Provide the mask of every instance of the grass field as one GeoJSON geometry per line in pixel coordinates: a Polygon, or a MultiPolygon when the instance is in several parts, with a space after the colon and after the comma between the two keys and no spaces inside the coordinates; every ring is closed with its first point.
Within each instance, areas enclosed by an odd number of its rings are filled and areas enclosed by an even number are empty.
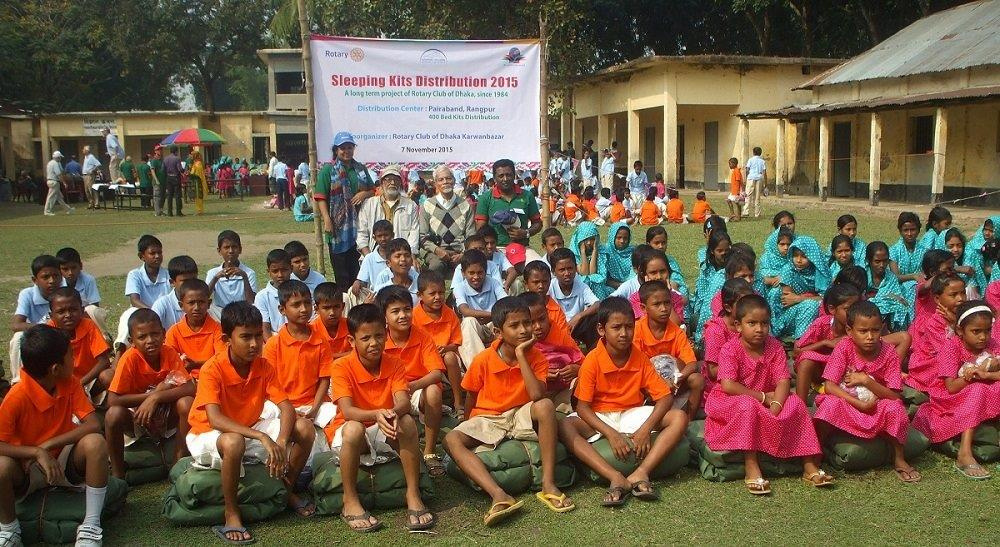
{"type": "MultiPolygon", "coordinates": [[[[1000,496],[1000,479],[978,482],[966,481],[952,467],[952,460],[929,452],[913,462],[925,476],[920,484],[903,485],[889,469],[843,476],[833,491],[818,491],[801,484],[798,478],[774,480],[771,498],[751,498],[739,482],[721,484],[705,482],[694,470],[686,470],[676,478],[658,484],[663,500],[650,504],[632,501],[623,509],[610,511],[597,506],[604,489],[584,480],[568,491],[578,504],[577,511],[563,515],[551,513],[532,497],[520,517],[497,529],[484,529],[481,519],[488,506],[488,499],[447,478],[436,481],[436,496],[428,505],[440,516],[435,536],[405,534],[403,510],[376,514],[389,525],[387,530],[371,536],[351,534],[337,518],[299,519],[286,512],[280,518],[250,526],[260,542],[267,544],[323,544],[336,543],[385,544],[389,542],[467,544],[472,543],[547,544],[747,543],[751,544],[880,543],[925,544],[987,542],[1000,525],[1000,518],[989,500],[1000,496]]],[[[0,339],[10,340],[9,319],[15,306],[17,291],[30,284],[29,263],[34,256],[69,245],[108,273],[98,278],[104,304],[115,320],[124,308],[124,273],[138,264],[134,244],[139,235],[150,232],[165,239],[165,258],[184,253],[196,256],[204,272],[214,264],[215,235],[222,229],[234,229],[244,236],[244,261],[257,270],[264,281],[264,257],[270,249],[294,238],[312,245],[312,224],[298,224],[276,211],[261,209],[258,200],[221,202],[210,199],[207,216],[157,219],[147,212],[82,212],[43,218],[39,206],[0,204],[0,317],[0,339]]],[[[138,487],[130,493],[126,511],[104,524],[108,545],[129,544],[192,545],[216,541],[207,528],[177,528],[160,517],[165,483],[138,487]]],[[[699,225],[670,226],[670,249],[692,285],[697,271],[695,260],[697,249],[704,244],[699,225]]],[[[822,246],[836,233],[835,218],[845,211],[810,207],[797,213],[797,232],[816,236],[822,246]]],[[[861,217],[860,235],[866,240],[896,241],[895,216],[875,214],[861,217]]],[[[729,230],[735,241],[745,241],[759,250],[771,228],[768,221],[734,223],[729,230]]],[[[958,222],[968,229],[976,223],[971,220],[958,222]]],[[[643,242],[639,232],[632,243],[643,242]]]]}

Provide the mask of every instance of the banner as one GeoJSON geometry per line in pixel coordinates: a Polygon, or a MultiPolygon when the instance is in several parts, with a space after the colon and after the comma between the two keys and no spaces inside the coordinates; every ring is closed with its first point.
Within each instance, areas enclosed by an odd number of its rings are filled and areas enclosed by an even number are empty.
{"type": "Polygon", "coordinates": [[[333,137],[340,131],[351,131],[358,146],[356,158],[374,168],[397,162],[411,169],[430,169],[442,163],[458,169],[479,165],[490,166],[496,159],[509,158],[523,168],[537,169],[540,161],[539,138],[540,47],[538,41],[438,41],[371,39],[312,35],[311,44],[317,148],[319,162],[331,161],[333,137]]]}

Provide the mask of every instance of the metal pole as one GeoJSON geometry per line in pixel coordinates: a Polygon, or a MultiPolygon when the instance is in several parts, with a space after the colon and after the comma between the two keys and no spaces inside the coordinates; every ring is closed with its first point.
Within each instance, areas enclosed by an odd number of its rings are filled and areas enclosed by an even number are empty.
{"type": "Polygon", "coordinates": [[[540,10],[539,17],[540,51],[540,149],[539,190],[542,203],[542,222],[543,228],[548,228],[551,223],[551,216],[549,196],[549,148],[548,129],[547,62],[548,58],[547,45],[546,18],[540,10]]]}
{"type": "MultiPolygon", "coordinates": [[[[318,175],[316,139],[315,132],[315,114],[313,96],[313,85],[310,44],[310,31],[305,0],[297,0],[298,16],[302,47],[301,51],[305,80],[305,86],[307,99],[306,116],[308,143],[308,157],[310,172],[309,186],[308,191],[312,196],[318,175]]],[[[317,260],[313,261],[314,266],[318,261],[320,273],[325,276],[326,272],[325,249],[323,231],[323,216],[315,209],[323,204],[317,204],[314,208],[314,229],[317,260]]],[[[338,279],[338,284],[342,281],[338,279]]]]}

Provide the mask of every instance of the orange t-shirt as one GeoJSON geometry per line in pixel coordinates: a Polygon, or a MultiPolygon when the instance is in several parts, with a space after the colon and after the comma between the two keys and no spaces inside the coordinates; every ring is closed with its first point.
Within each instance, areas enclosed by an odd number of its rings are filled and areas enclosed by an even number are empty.
{"type": "MultiPolygon", "coordinates": [[[[487,415],[498,415],[531,402],[518,363],[507,364],[499,355],[498,349],[503,340],[498,339],[475,357],[462,381],[461,387],[469,392],[477,393],[475,406],[471,411],[470,416],[487,415]]],[[[526,357],[537,379],[543,383],[547,381],[548,364],[544,355],[533,346],[528,352],[526,357]]]]}
{"type": "Polygon", "coordinates": [[[478,169],[474,169],[467,172],[467,184],[478,184],[481,186],[484,180],[484,172],[478,169]]]}
{"type": "Polygon", "coordinates": [[[189,414],[190,433],[198,434],[207,432],[213,429],[208,419],[206,407],[210,404],[218,404],[223,415],[244,426],[251,427],[259,421],[266,399],[278,404],[287,401],[288,397],[282,389],[275,368],[264,358],[258,357],[250,365],[248,374],[245,378],[239,375],[232,363],[227,349],[211,358],[201,369],[194,402],[189,414]]]}
{"type": "Polygon", "coordinates": [[[446,370],[442,357],[438,352],[436,344],[429,333],[422,328],[411,324],[410,334],[404,346],[398,346],[387,332],[384,354],[398,359],[405,365],[405,378],[407,382],[418,380],[434,370],[446,370]]]}
{"type": "Polygon", "coordinates": [[[738,167],[734,169],[731,169],[730,180],[730,195],[737,196],[741,193],[743,185],[743,177],[742,170],[738,167]]]}
{"type": "Polygon", "coordinates": [[[572,220],[582,206],[580,198],[575,194],[569,193],[566,197],[564,205],[564,214],[567,220],[572,220]]]}
{"type": "Polygon", "coordinates": [[[596,199],[594,200],[587,200],[583,201],[582,205],[585,213],[586,220],[594,220],[599,217],[599,213],[596,207],[596,199]]]}
{"type": "MultiPolygon", "coordinates": [[[[372,375],[359,360],[356,350],[351,353],[335,361],[333,375],[331,379],[332,398],[334,403],[345,397],[351,398],[353,406],[363,410],[390,409],[394,407],[394,394],[398,392],[408,392],[405,365],[397,358],[383,353],[377,377],[372,375]]],[[[328,440],[332,442],[335,432],[347,421],[339,404],[334,420],[324,429],[328,440]]],[[[373,422],[364,424],[370,426],[373,422]]]]}
{"type": "Polygon", "coordinates": [[[647,199],[643,204],[640,210],[640,224],[650,226],[660,224],[660,210],[656,203],[647,199]]]}
{"type": "Polygon", "coordinates": [[[603,340],[594,348],[585,358],[579,372],[574,394],[578,400],[590,403],[592,410],[596,412],[614,412],[642,406],[645,400],[644,392],[655,401],[663,398],[671,393],[669,386],[656,371],[649,360],[634,344],[628,360],[620,369],[615,365],[608,353],[603,340]]]}
{"type": "MultiPolygon", "coordinates": [[[[99,329],[93,321],[87,317],[83,317],[75,329],[71,343],[71,347],[74,354],[74,370],[73,375],[76,380],[81,379],[92,370],[98,358],[110,351],[110,347],[99,329]]],[[[49,320],[48,325],[58,328],[54,320],[49,320]]]]}
{"type": "MultiPolygon", "coordinates": [[[[69,378],[57,384],[54,393],[49,394],[29,373],[23,372],[19,383],[13,386],[0,404],[0,441],[16,446],[36,447],[48,440],[72,430],[78,426],[73,422],[74,417],[81,422],[95,410],[77,378],[69,378]]],[[[49,450],[52,456],[56,458],[63,447],[59,447],[49,450]]]]}
{"type": "Polygon", "coordinates": [[[550,296],[546,296],[546,310],[550,325],[549,333],[543,341],[549,344],[574,347],[578,346],[577,342],[572,338],[568,325],[564,311],[558,303],[550,296]]]}
{"type": "Polygon", "coordinates": [[[679,198],[669,199],[666,206],[667,218],[668,222],[675,223],[683,223],[684,207],[684,202],[679,198]]]}
{"type": "Polygon", "coordinates": [[[707,218],[709,212],[711,212],[711,208],[707,200],[695,200],[690,218],[693,222],[704,223],[707,218]]]}
{"type": "MultiPolygon", "coordinates": [[[[211,317],[207,315],[200,330],[194,331],[188,324],[184,317],[177,323],[170,327],[167,331],[164,344],[173,348],[193,361],[204,363],[213,356],[219,353],[227,351],[227,346],[222,340],[222,332],[220,323],[211,317]]],[[[191,371],[192,377],[198,378],[199,371],[196,369],[191,371]]]]}
{"type": "Polygon", "coordinates": [[[263,351],[263,357],[274,366],[277,374],[277,380],[293,406],[298,407],[315,403],[318,384],[321,378],[330,377],[332,373],[333,359],[330,347],[326,339],[314,328],[310,329],[310,337],[306,340],[298,340],[291,335],[286,324],[266,342],[263,351]]]}
{"type": "Polygon", "coordinates": [[[323,322],[318,316],[312,320],[311,325],[326,341],[331,350],[331,355],[336,355],[351,351],[352,347],[348,338],[349,333],[346,318],[342,317],[338,322],[337,327],[337,331],[331,336],[323,322]]]}
{"type": "Polygon", "coordinates": [[[623,204],[619,202],[616,202],[611,205],[610,216],[610,222],[613,223],[623,220],[627,218],[626,210],[623,204]]]}
{"type": "Polygon", "coordinates": [[[121,395],[142,394],[164,381],[171,372],[175,371],[188,378],[188,373],[176,349],[165,345],[161,348],[159,368],[154,370],[144,356],[137,348],[131,347],[125,351],[115,366],[115,373],[108,391],[121,395]]]}
{"type": "Polygon", "coordinates": [[[634,343],[647,358],[651,359],[658,355],[669,354],[687,365],[696,361],[692,345],[686,334],[680,327],[669,321],[661,338],[657,338],[651,330],[648,315],[636,321],[634,343]]]}
{"type": "Polygon", "coordinates": [[[460,322],[455,312],[447,305],[442,306],[440,317],[436,320],[430,316],[421,304],[413,308],[412,324],[422,328],[429,334],[437,346],[456,345],[461,345],[462,341],[460,322]]]}

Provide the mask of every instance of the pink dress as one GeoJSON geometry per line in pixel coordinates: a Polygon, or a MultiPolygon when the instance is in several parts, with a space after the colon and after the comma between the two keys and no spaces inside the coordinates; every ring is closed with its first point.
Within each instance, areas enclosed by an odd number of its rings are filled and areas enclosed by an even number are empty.
{"type": "MultiPolygon", "coordinates": [[[[839,429],[857,437],[870,439],[884,433],[894,438],[901,444],[906,442],[909,423],[907,411],[901,400],[878,399],[874,413],[868,414],[860,411],[838,396],[827,394],[819,394],[816,399],[817,410],[814,419],[822,420],[839,429]]],[[[857,347],[849,337],[845,337],[837,345],[829,357],[823,375],[823,379],[840,384],[849,369],[868,374],[877,382],[891,390],[898,391],[902,388],[901,366],[897,353],[891,344],[882,342],[879,353],[874,361],[868,361],[857,352],[857,347]]]]}
{"type": "MultiPolygon", "coordinates": [[[[715,315],[705,324],[703,336],[704,346],[704,359],[707,368],[707,363],[714,363],[718,366],[720,352],[723,346],[732,340],[739,340],[739,332],[730,330],[724,317],[715,315]]],[[[717,384],[716,380],[711,379],[707,371],[703,371],[705,385],[703,393],[707,396],[717,384]]],[[[703,397],[702,402],[703,406],[707,399],[703,397]]]]}
{"type": "MultiPolygon", "coordinates": [[[[951,337],[938,355],[938,378],[930,392],[930,401],[920,406],[913,420],[913,426],[929,438],[931,442],[938,443],[948,440],[986,421],[993,420],[1000,416],[1000,382],[989,382],[975,381],[955,394],[950,394],[944,384],[943,378],[957,378],[959,370],[964,362],[974,361],[976,356],[969,351],[959,337],[951,337]]],[[[986,349],[994,354],[1000,351],[1000,347],[991,342],[986,349]]]]}
{"type": "Polygon", "coordinates": [[[988,284],[984,295],[984,299],[987,303],[995,312],[1000,310],[1000,280],[994,281],[988,284]]]}
{"type": "Polygon", "coordinates": [[[911,350],[908,367],[908,374],[905,380],[906,384],[922,392],[928,392],[933,385],[937,383],[939,374],[938,355],[939,350],[944,347],[948,339],[954,337],[953,330],[944,317],[935,312],[920,323],[914,322],[909,330],[912,340],[911,350]]]}
{"type": "MultiPolygon", "coordinates": [[[[795,347],[800,348],[808,346],[816,343],[834,338],[833,329],[834,317],[827,315],[819,315],[810,325],[801,338],[795,342],[795,347]]],[[[825,348],[817,350],[804,351],[796,357],[794,365],[797,372],[801,361],[808,360],[821,364],[826,364],[830,356],[832,350],[825,348]]]]}
{"type": "Polygon", "coordinates": [[[925,320],[936,314],[937,305],[932,292],[928,289],[922,293],[920,291],[928,285],[929,281],[925,280],[918,283],[915,290],[917,295],[914,305],[914,319],[911,325],[919,325],[925,320]]]}
{"type": "MultiPolygon", "coordinates": [[[[672,302],[675,312],[682,323],[685,321],[683,296],[678,292],[672,289],[671,290],[672,302]]],[[[636,318],[636,320],[643,318],[646,314],[641,302],[638,291],[630,294],[628,298],[636,318]]]]}
{"type": "MultiPolygon", "coordinates": [[[[757,400],[748,395],[729,395],[720,387],[709,394],[705,407],[707,415],[704,437],[709,448],[716,451],[761,451],[779,458],[791,458],[819,454],[821,449],[813,424],[805,405],[794,393],[790,393],[779,414],[775,416],[757,400]]],[[[739,338],[732,340],[721,349],[718,376],[719,381],[734,380],[752,390],[768,392],[775,389],[779,381],[790,378],[786,363],[786,355],[780,342],[775,337],[767,337],[762,358],[758,359],[750,356],[739,338]]]]}
{"type": "MultiPolygon", "coordinates": [[[[542,352],[548,363],[550,371],[559,370],[572,363],[581,363],[584,357],[579,348],[546,343],[539,341],[534,344],[535,348],[542,352]]],[[[550,392],[562,391],[571,387],[569,382],[560,378],[556,378],[547,380],[546,389],[550,392]]]]}

